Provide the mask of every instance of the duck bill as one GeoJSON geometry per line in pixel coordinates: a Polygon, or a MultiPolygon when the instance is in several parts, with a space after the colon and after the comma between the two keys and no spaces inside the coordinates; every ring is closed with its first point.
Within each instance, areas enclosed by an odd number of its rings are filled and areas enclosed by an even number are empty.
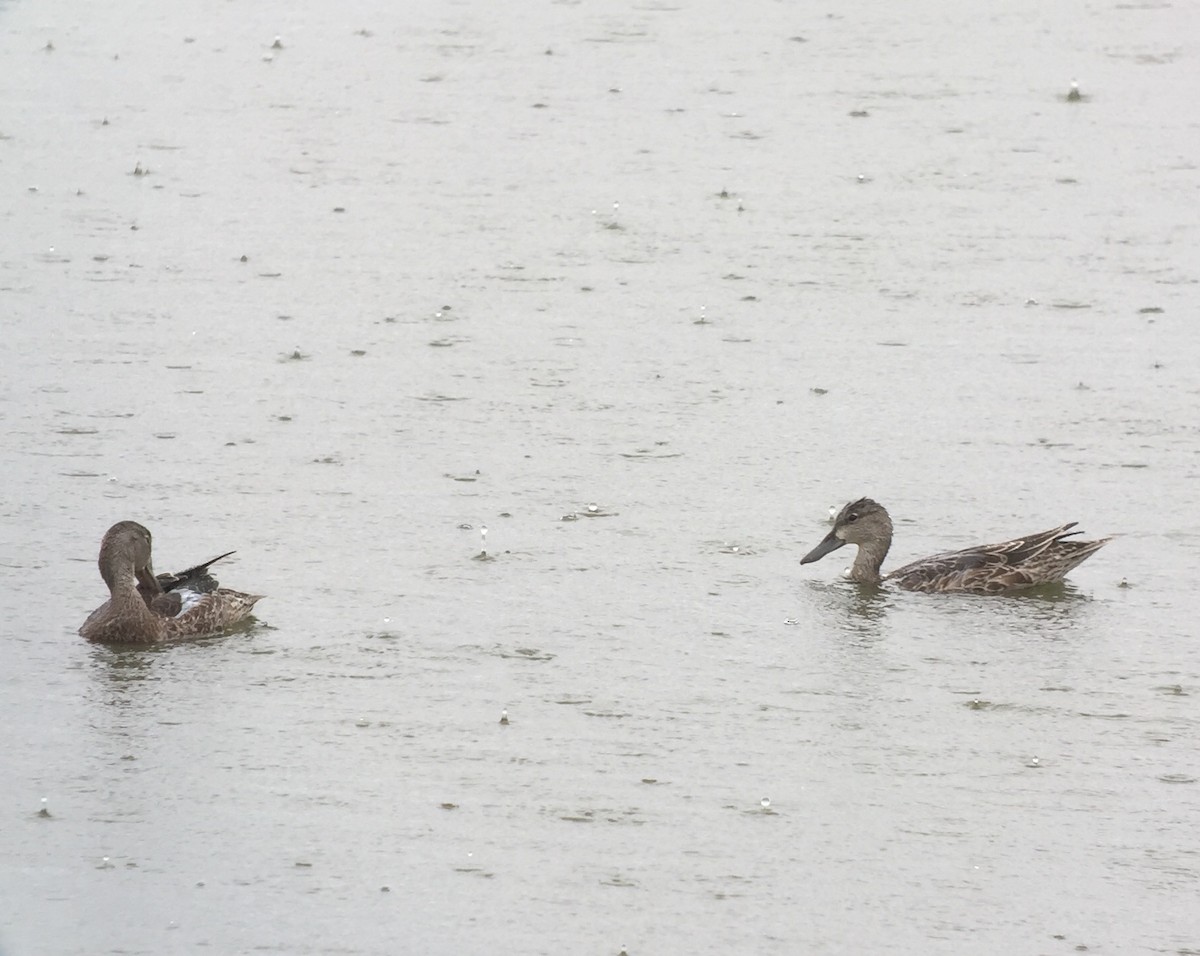
{"type": "Polygon", "coordinates": [[[799,562],[805,564],[814,562],[843,546],[846,542],[836,536],[835,531],[830,531],[828,535],[799,562]]]}
{"type": "Polygon", "coordinates": [[[151,594],[158,594],[162,593],[162,589],[153,571],[152,565],[148,560],[145,565],[135,570],[136,577],[141,590],[147,591],[151,594]]]}

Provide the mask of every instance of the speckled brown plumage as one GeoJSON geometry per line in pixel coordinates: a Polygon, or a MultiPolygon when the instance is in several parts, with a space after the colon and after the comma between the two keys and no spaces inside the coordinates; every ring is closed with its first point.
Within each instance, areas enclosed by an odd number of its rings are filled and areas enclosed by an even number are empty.
{"type": "Polygon", "coordinates": [[[813,562],[847,543],[858,544],[858,553],[849,574],[850,579],[863,584],[893,583],[906,590],[929,592],[960,591],[985,594],[998,594],[1060,581],[1074,568],[1112,539],[1108,538],[1088,541],[1072,540],[1074,522],[1049,530],[995,544],[982,545],[919,559],[881,576],[880,569],[892,543],[892,523],[886,509],[871,499],[863,498],[846,505],[834,520],[833,528],[821,543],[801,560],[802,564],[813,562]]]}
{"type": "Polygon", "coordinates": [[[133,521],[122,521],[111,527],[102,540],[98,562],[101,575],[110,591],[109,600],[91,613],[78,632],[91,642],[145,644],[208,636],[218,633],[246,618],[261,596],[221,588],[208,572],[210,566],[233,551],[176,574],[154,575],[151,559],[151,534],[145,527],[133,521]]]}

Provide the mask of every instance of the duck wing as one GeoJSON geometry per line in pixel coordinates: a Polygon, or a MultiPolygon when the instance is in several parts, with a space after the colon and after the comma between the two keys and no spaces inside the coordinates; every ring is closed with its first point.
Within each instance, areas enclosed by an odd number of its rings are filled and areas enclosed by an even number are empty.
{"type": "Polygon", "coordinates": [[[1060,527],[999,543],[978,546],[923,558],[890,572],[884,578],[909,591],[967,591],[979,593],[996,593],[1059,581],[1072,569],[1110,540],[1086,541],[1067,540],[1079,532],[1070,532],[1077,522],[1071,522],[1060,527]]]}
{"type": "Polygon", "coordinates": [[[213,564],[235,553],[232,550],[205,562],[173,574],[158,574],[157,579],[164,592],[184,588],[203,593],[217,590],[218,582],[208,574],[208,568],[213,564]]]}
{"type": "Polygon", "coordinates": [[[212,592],[218,590],[218,581],[207,572],[211,565],[236,552],[230,551],[205,562],[175,573],[162,573],[153,578],[139,577],[138,590],[146,604],[151,610],[171,616],[179,613],[180,600],[171,596],[181,590],[190,591],[200,594],[212,592]]]}

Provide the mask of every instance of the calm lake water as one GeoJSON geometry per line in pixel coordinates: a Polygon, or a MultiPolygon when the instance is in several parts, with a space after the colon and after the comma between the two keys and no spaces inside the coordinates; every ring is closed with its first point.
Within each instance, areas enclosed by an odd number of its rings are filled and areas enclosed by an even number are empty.
{"type": "Polygon", "coordinates": [[[1196,325],[1200,129],[1194,121],[1200,7],[1183,3],[866,4],[601,2],[111,5],[0,1],[0,428],[6,461],[0,541],[0,721],[6,729],[0,788],[0,949],[5,954],[429,954],[1200,954],[1200,658],[1192,600],[1200,557],[1200,338],[1196,325]],[[839,578],[848,550],[802,569],[797,562],[827,531],[827,509],[863,494],[886,503],[897,520],[892,562],[1077,521],[1090,536],[1118,535],[1054,593],[995,599],[862,591],[839,578]],[[145,651],[90,647],[74,632],[105,594],[94,561],[105,528],[128,517],[152,528],[159,571],[238,549],[219,566],[223,584],[268,595],[252,628],[218,639],[145,651]]]}

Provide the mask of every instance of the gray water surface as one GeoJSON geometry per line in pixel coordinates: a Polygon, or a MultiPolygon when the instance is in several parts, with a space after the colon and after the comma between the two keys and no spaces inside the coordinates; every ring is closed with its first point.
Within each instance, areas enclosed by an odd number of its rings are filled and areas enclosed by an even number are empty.
{"type": "Polygon", "coordinates": [[[520,2],[152,5],[0,3],[0,424],[5,466],[0,562],[0,721],[6,729],[0,788],[0,945],[6,955],[187,953],[1024,954],[1200,953],[1200,672],[1192,601],[1200,555],[1200,337],[1196,330],[1198,8],[1188,4],[893,4],[520,2]],[[849,550],[801,568],[797,561],[827,532],[826,510],[866,494],[892,509],[895,561],[1078,521],[1090,536],[1118,535],[1059,590],[999,599],[862,591],[840,578],[849,550]],[[219,568],[225,585],[267,595],[251,628],[218,639],[143,651],[89,646],[74,631],[104,596],[94,559],[103,530],[121,518],[150,526],[161,571],[237,549],[219,568]]]}

